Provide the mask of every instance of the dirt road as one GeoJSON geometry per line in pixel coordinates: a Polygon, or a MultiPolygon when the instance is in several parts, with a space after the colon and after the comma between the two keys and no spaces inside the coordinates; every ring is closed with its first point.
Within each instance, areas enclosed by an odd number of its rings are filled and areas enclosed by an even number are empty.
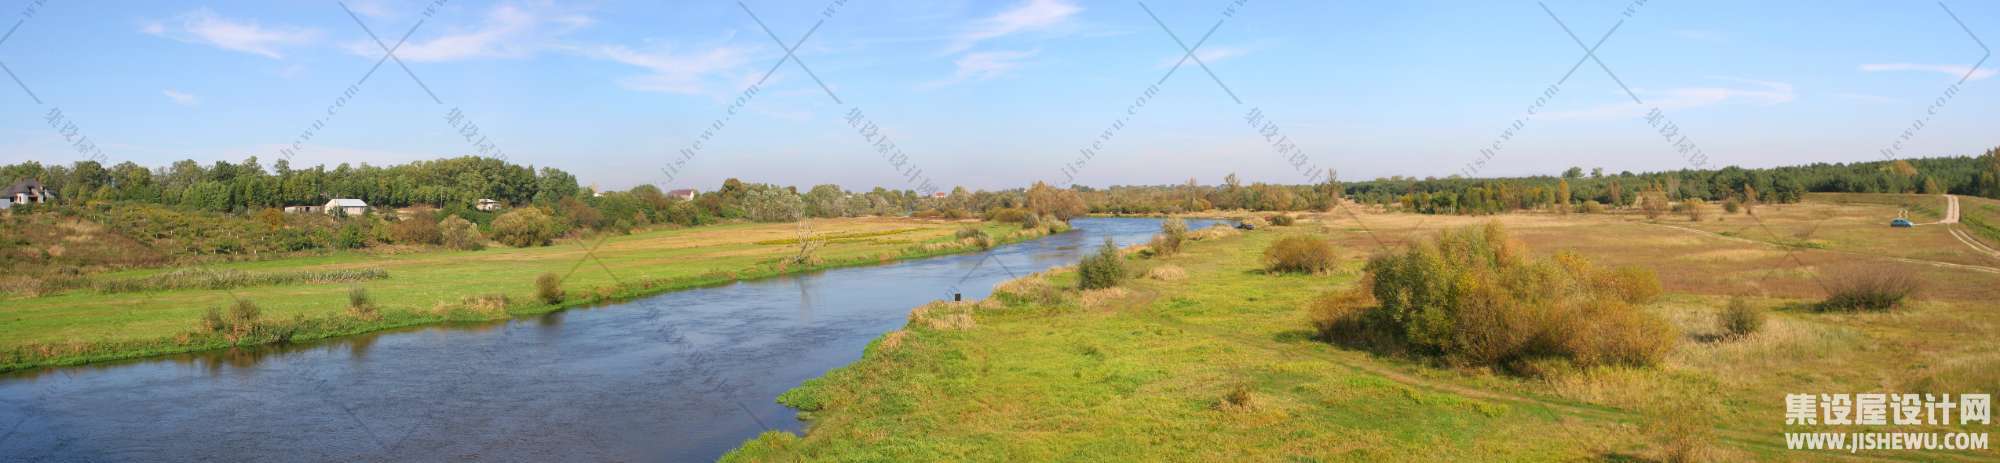
{"type": "Polygon", "coordinates": [[[1947,210],[1942,220],[1938,223],[1944,225],[1947,231],[1956,239],[1971,248],[1976,252],[1994,258],[2000,258],[2000,251],[1981,242],[1959,227],[1951,226],[1959,222],[1960,216],[1959,198],[1954,195],[1946,195],[1948,205],[1947,210]]]}

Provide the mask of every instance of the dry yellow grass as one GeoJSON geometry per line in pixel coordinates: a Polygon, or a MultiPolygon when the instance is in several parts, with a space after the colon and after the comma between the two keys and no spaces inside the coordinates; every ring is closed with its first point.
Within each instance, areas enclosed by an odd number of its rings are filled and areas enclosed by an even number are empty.
{"type": "Polygon", "coordinates": [[[1152,268],[1147,271],[1144,276],[1153,280],[1166,281],[1178,281],[1186,279],[1186,272],[1180,267],[1172,265],[1160,265],[1152,268]]]}
{"type": "Polygon", "coordinates": [[[1101,309],[1106,308],[1117,301],[1131,295],[1131,292],[1124,288],[1117,287],[1082,291],[1080,297],[1082,305],[1085,309],[1101,309]]]}

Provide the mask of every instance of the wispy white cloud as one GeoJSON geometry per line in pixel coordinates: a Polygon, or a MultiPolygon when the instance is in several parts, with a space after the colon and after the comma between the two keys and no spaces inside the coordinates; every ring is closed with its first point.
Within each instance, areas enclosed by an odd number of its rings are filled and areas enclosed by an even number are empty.
{"type": "Polygon", "coordinates": [[[595,58],[608,60],[645,69],[647,74],[624,78],[618,82],[625,88],[642,91],[688,94],[702,94],[706,88],[705,81],[714,76],[728,73],[744,65],[749,55],[747,49],[723,46],[691,51],[679,51],[669,48],[637,50],[621,45],[600,45],[576,49],[580,53],[595,58]]]}
{"type": "Polygon", "coordinates": [[[319,37],[321,32],[310,28],[290,26],[265,26],[253,21],[224,18],[207,8],[200,8],[177,16],[169,20],[147,22],[141,26],[141,32],[190,43],[200,43],[228,50],[254,54],[275,59],[283,59],[283,48],[307,43],[319,37]]]}
{"type": "MultiPolygon", "coordinates": [[[[474,59],[530,57],[541,51],[557,48],[556,38],[590,25],[595,21],[585,15],[559,11],[548,5],[503,4],[489,9],[476,26],[455,29],[428,40],[413,40],[396,49],[396,56],[404,61],[435,62],[474,59]]],[[[352,54],[372,58],[380,57],[384,50],[370,38],[347,42],[344,48],[352,54]]]]}
{"type": "MultiPolygon", "coordinates": [[[[1208,45],[1197,50],[1195,54],[1202,62],[1211,64],[1231,58],[1243,55],[1249,52],[1248,48],[1208,45]]],[[[1181,61],[1184,53],[1177,53],[1165,58],[1155,66],[1161,68],[1168,68],[1181,61]]],[[[1191,60],[1183,66],[1194,64],[1191,60]]]]}
{"type": "Polygon", "coordinates": [[[1025,61],[1037,55],[1039,50],[1027,51],[997,51],[968,53],[954,60],[955,71],[952,77],[923,84],[919,88],[931,89],[968,81],[986,80],[1003,75],[1023,66],[1025,61]]]}
{"type": "Polygon", "coordinates": [[[1067,24],[1082,8],[1067,0],[1027,0],[1021,4],[993,15],[975,20],[961,32],[950,37],[943,53],[947,56],[953,56],[954,73],[951,77],[919,84],[918,89],[931,89],[969,81],[986,80],[1003,75],[1023,66],[1027,60],[1037,55],[1040,51],[968,51],[983,42],[1025,32],[1049,30],[1067,24]]]}
{"type": "Polygon", "coordinates": [[[1862,64],[1859,69],[1866,72],[1918,71],[1942,73],[1948,75],[1953,79],[1963,78],[1970,75],[1969,80],[1980,80],[1992,77],[1997,74],[1995,70],[1982,68],[1975,71],[1970,66],[1958,65],[1934,65],[1903,63],[1888,63],[1886,64],[1862,64]]]}
{"type": "Polygon", "coordinates": [[[1647,104],[1643,106],[1623,101],[1575,110],[1555,111],[1545,113],[1544,117],[1551,119],[1600,119],[1630,117],[1655,107],[1665,110],[1698,108],[1733,103],[1747,103],[1767,106],[1792,102],[1797,98],[1793,85],[1789,83],[1720,77],[1711,78],[1743,84],[1739,86],[1716,86],[1672,88],[1659,91],[1635,88],[1634,92],[1642,95],[1647,104]]]}
{"type": "Polygon", "coordinates": [[[176,104],[187,106],[193,106],[198,104],[197,96],[172,89],[164,89],[161,93],[176,104]]]}
{"type": "Polygon", "coordinates": [[[977,21],[969,28],[952,38],[945,53],[954,54],[967,50],[984,41],[1022,32],[1047,29],[1066,23],[1083,9],[1067,0],[1028,0],[1023,4],[977,21]]]}

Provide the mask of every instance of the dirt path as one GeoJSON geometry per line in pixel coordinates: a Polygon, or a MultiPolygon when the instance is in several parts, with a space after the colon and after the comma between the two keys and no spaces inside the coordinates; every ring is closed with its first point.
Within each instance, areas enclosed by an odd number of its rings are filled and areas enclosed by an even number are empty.
{"type": "Polygon", "coordinates": [[[1981,242],[1959,227],[1949,226],[1960,222],[1960,209],[1959,198],[1954,195],[1946,195],[1948,206],[1944,217],[1937,224],[1945,225],[1945,228],[1951,236],[1980,254],[2000,260],[2000,251],[1981,242]]]}
{"type": "MultiPolygon", "coordinates": [[[[1900,257],[1827,249],[1815,249],[1816,251],[1840,253],[1853,255],[1874,257],[1908,263],[1977,271],[1993,274],[2000,274],[2000,268],[1900,257]]],[[[1785,245],[1758,240],[1724,235],[1704,230],[1665,224],[1653,224],[1657,226],[1708,236],[1721,239],[1783,248],[1785,245]]],[[[1960,237],[1961,241],[1966,240],[1956,228],[1946,227],[1956,237],[1960,237]]],[[[1968,243],[1977,249],[1984,245],[1977,245],[1975,240],[1968,243]]],[[[2000,254],[1989,254],[1999,258],[2000,254]]]]}

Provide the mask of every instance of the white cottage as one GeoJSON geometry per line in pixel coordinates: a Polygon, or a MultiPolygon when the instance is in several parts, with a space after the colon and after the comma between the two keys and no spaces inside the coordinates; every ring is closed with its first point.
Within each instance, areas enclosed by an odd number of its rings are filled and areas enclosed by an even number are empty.
{"type": "Polygon", "coordinates": [[[324,211],[329,214],[343,213],[349,216],[356,216],[364,214],[368,211],[368,205],[363,201],[358,199],[344,198],[338,198],[331,200],[323,206],[324,211]]]}

